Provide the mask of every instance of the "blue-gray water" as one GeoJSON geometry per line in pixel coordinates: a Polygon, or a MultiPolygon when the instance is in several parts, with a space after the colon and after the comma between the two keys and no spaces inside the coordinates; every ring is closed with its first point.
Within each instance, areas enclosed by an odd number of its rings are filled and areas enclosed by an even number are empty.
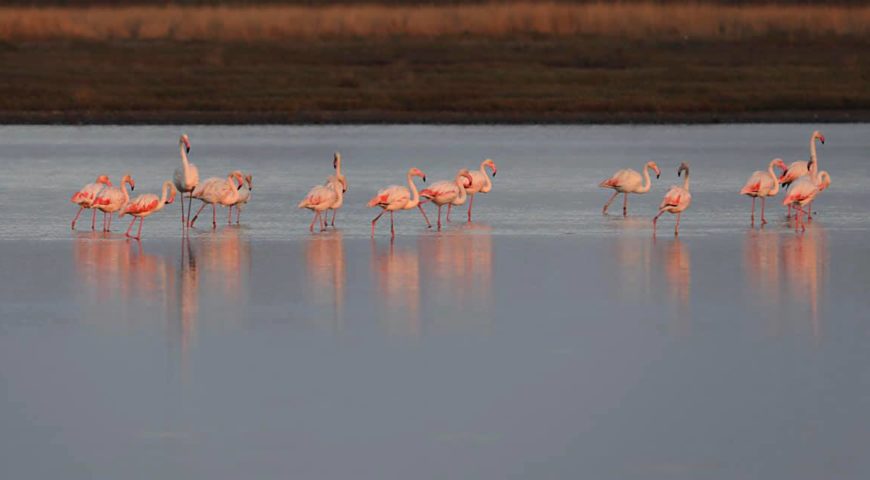
{"type": "Polygon", "coordinates": [[[0,127],[0,273],[0,478],[329,478],[392,479],[420,478],[865,479],[870,469],[864,450],[870,438],[869,348],[870,233],[870,136],[865,125],[825,125],[819,160],[834,182],[815,205],[817,216],[803,235],[787,225],[779,200],[768,203],[769,226],[749,228],[749,200],[735,194],[752,171],[765,168],[771,158],[806,159],[811,124],[695,127],[0,127]],[[192,137],[192,157],[203,177],[224,175],[233,168],[254,172],[254,195],[238,226],[196,230],[182,242],[177,203],[146,220],[141,244],[120,237],[127,223],[116,221],[113,235],[69,231],[72,193],[99,173],[133,175],[139,192],[155,192],[178,164],[177,137],[184,130],[192,137]],[[412,164],[437,181],[488,157],[499,163],[493,192],[475,200],[476,224],[453,223],[441,234],[423,229],[419,213],[402,212],[393,245],[384,219],[374,241],[367,235],[374,212],[363,205],[382,186],[401,182],[412,164]],[[309,213],[294,208],[306,191],[330,174],[332,151],[341,150],[350,187],[334,233],[308,235],[309,213]],[[631,197],[629,219],[600,215],[607,193],[596,184],[619,167],[638,168],[652,158],[664,171],[648,195],[631,197]],[[693,202],[675,240],[669,215],[653,240],[649,221],[682,160],[691,163],[693,202]]]}

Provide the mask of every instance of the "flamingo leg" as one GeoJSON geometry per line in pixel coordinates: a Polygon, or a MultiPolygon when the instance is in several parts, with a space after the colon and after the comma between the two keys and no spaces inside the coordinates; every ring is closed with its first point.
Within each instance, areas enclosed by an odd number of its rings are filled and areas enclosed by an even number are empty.
{"type": "Polygon", "coordinates": [[[623,215],[624,217],[627,216],[628,195],[628,194],[626,191],[624,194],[624,198],[623,215]]]}
{"type": "Polygon", "coordinates": [[[84,207],[80,206],[80,208],[78,211],[71,224],[71,229],[74,230],[75,230],[75,226],[78,219],[80,215],[84,209],[84,207]]]}
{"type": "Polygon", "coordinates": [[[474,194],[470,194],[469,197],[469,205],[467,215],[467,221],[470,223],[472,220],[472,211],[474,196],[474,194]]]}
{"type": "Polygon", "coordinates": [[[233,206],[229,206],[228,211],[228,223],[226,224],[231,225],[232,223],[232,212],[233,206]]]}
{"type": "Polygon", "coordinates": [[[320,230],[321,232],[326,230],[327,228],[328,221],[327,219],[328,215],[328,211],[325,211],[321,216],[321,221],[320,230]]]}
{"type": "Polygon", "coordinates": [[[213,229],[216,229],[216,204],[212,203],[213,209],[213,229]]]}
{"type": "Polygon", "coordinates": [[[394,222],[394,212],[392,211],[390,211],[391,225],[391,237],[394,237],[395,235],[394,222]]]}
{"type": "Polygon", "coordinates": [[[382,210],[382,212],[373,219],[371,223],[372,227],[372,237],[374,236],[376,223],[386,211],[387,210],[382,210]]]}
{"type": "Polygon", "coordinates": [[[182,197],[180,203],[179,201],[181,208],[181,220],[183,227],[183,231],[187,226],[185,218],[184,200],[183,193],[181,195],[182,197]]]}
{"type": "Polygon", "coordinates": [[[106,231],[109,232],[111,232],[111,226],[113,218],[113,212],[108,212],[108,227],[106,231]]]}
{"type": "Polygon", "coordinates": [[[613,194],[605,204],[602,211],[602,214],[606,214],[608,209],[610,205],[618,195],[620,193],[619,192],[615,190],[613,194]]]}
{"type": "Polygon", "coordinates": [[[239,224],[240,214],[241,209],[238,205],[236,208],[236,224],[239,224]]]}
{"type": "Polygon", "coordinates": [[[95,230],[96,209],[93,209],[92,220],[92,231],[95,230]]]}
{"type": "Polygon", "coordinates": [[[441,211],[442,205],[439,205],[438,208],[438,214],[437,225],[439,232],[441,229],[441,211]]]}
{"type": "Polygon", "coordinates": [[[448,208],[446,218],[446,222],[450,223],[450,215],[452,207],[452,204],[448,204],[448,208]]]}
{"type": "Polygon", "coordinates": [[[756,197],[752,197],[751,219],[751,225],[755,226],[754,225],[754,217],[756,201],[756,197]]]}
{"type": "Polygon", "coordinates": [[[428,228],[431,228],[432,226],[421,204],[418,204],[418,208],[420,211],[423,217],[426,222],[428,228]]]}
{"type": "Polygon", "coordinates": [[[678,233],[681,216],[681,213],[677,213],[677,218],[675,228],[675,236],[677,236],[679,232],[678,233]]]}
{"type": "Polygon", "coordinates": [[[309,230],[312,234],[314,231],[314,225],[315,221],[317,221],[319,216],[319,212],[315,211],[314,214],[312,221],[309,226],[309,230]]]}
{"type": "Polygon", "coordinates": [[[765,205],[766,197],[762,197],[761,204],[761,224],[763,225],[767,223],[767,221],[765,218],[765,205]]]}
{"type": "Polygon", "coordinates": [[[811,201],[808,205],[808,209],[805,213],[807,214],[807,219],[810,220],[812,219],[812,203],[811,201]]]}
{"type": "MultiPolygon", "coordinates": [[[[192,192],[190,192],[188,198],[188,218],[189,220],[189,215],[192,210],[192,201],[193,197],[192,196],[192,192]]],[[[192,226],[192,222],[190,222],[188,226],[192,226]]],[[[183,198],[182,196],[182,200],[183,202],[183,198]]],[[[201,207],[200,212],[202,209],[201,207]]],[[[198,215],[199,211],[197,214],[198,215]]]]}
{"type": "Polygon", "coordinates": [[[335,221],[337,214],[337,209],[332,209],[333,211],[333,215],[332,220],[330,226],[334,227],[335,225],[335,221]]]}
{"type": "Polygon", "coordinates": [[[136,217],[133,217],[133,219],[130,224],[125,234],[126,237],[130,237],[130,233],[137,219],[136,217]]]}
{"type": "Polygon", "coordinates": [[[141,239],[141,233],[144,220],[144,217],[140,217],[139,221],[139,225],[136,238],[137,240],[141,239]]]}
{"type": "Polygon", "coordinates": [[[664,209],[663,209],[658,212],[658,213],[653,219],[652,224],[653,222],[653,229],[654,233],[655,233],[657,221],[659,218],[665,211],[664,209]]]}
{"type": "MultiPolygon", "coordinates": [[[[203,202],[200,208],[189,223],[189,227],[193,227],[194,224],[198,217],[198,216],[205,207],[207,204],[203,202]]],[[[190,210],[189,209],[188,212],[188,216],[190,212],[190,210]]]]}

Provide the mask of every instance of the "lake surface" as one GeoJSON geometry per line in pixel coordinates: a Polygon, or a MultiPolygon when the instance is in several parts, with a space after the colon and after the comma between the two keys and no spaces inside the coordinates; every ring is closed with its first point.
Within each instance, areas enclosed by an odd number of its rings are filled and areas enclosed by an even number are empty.
{"type": "Polygon", "coordinates": [[[870,126],[820,125],[828,143],[818,147],[821,168],[830,172],[834,183],[816,202],[814,220],[801,235],[785,220],[780,197],[768,203],[768,226],[749,227],[749,199],[736,194],[753,170],[764,170],[771,158],[806,159],[812,125],[703,126],[426,127],[418,126],[302,127],[0,127],[0,201],[4,212],[0,233],[0,478],[83,478],[626,479],[864,479],[870,474],[865,448],[870,440],[870,315],[870,214],[870,126]],[[139,192],[155,192],[179,164],[177,138],[182,131],[191,135],[191,157],[203,177],[224,175],[236,167],[254,174],[254,192],[239,227],[202,222],[182,241],[177,201],[146,220],[141,243],[122,238],[128,222],[115,220],[112,234],[92,233],[84,214],[77,233],[68,228],[76,209],[68,197],[98,174],[133,174],[139,192]],[[499,165],[492,192],[475,199],[475,222],[467,225],[460,214],[441,233],[426,229],[416,211],[397,214],[397,239],[390,243],[387,217],[372,240],[369,222],[378,212],[364,206],[379,187],[403,182],[408,167],[419,166],[435,182],[491,156],[499,165]],[[294,208],[309,188],[330,175],[333,150],[342,151],[349,189],[334,232],[309,235],[310,213],[294,208]],[[640,168],[648,159],[657,161],[663,172],[648,195],[631,197],[629,217],[600,215],[609,193],[596,185],[620,167],[640,168]],[[682,160],[691,164],[693,202],[675,239],[672,216],[665,215],[654,238],[649,221],[682,160]]]}

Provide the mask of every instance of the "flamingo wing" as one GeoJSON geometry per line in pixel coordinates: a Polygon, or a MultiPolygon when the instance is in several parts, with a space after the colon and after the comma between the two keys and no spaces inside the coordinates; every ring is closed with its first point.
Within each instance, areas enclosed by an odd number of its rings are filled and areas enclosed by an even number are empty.
{"type": "Polygon", "coordinates": [[[159,198],[153,194],[145,194],[136,197],[127,203],[122,210],[121,215],[126,214],[142,216],[143,214],[147,214],[153,212],[159,204],[159,198]]]}

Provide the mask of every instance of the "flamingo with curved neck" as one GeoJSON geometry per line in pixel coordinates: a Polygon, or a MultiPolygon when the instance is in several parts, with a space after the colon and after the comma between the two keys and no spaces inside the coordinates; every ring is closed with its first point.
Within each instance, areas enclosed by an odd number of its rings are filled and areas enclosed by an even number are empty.
{"type": "Polygon", "coordinates": [[[106,187],[101,190],[98,197],[94,201],[94,206],[107,214],[108,220],[104,219],[104,225],[103,232],[109,232],[111,227],[112,215],[115,212],[120,210],[129,200],[129,194],[124,186],[129,183],[131,192],[135,189],[135,183],[130,175],[125,175],[118,187],[106,187]]]}
{"type": "Polygon", "coordinates": [[[377,206],[384,210],[372,220],[372,236],[374,236],[375,227],[377,222],[383,214],[389,211],[391,218],[391,236],[395,236],[394,221],[394,212],[398,210],[409,210],[418,208],[423,216],[429,228],[432,227],[420,203],[420,194],[413,180],[413,177],[421,177],[425,183],[427,175],[415,167],[409,169],[406,176],[408,187],[397,185],[392,185],[379,191],[366,205],[371,208],[377,206]]]}
{"type": "Polygon", "coordinates": [[[185,217],[184,204],[183,199],[185,193],[189,193],[188,210],[188,217],[192,206],[192,201],[193,197],[190,195],[199,183],[199,176],[198,169],[194,164],[189,161],[188,156],[190,149],[190,142],[187,134],[182,134],[179,139],[179,149],[182,165],[174,171],[173,181],[175,187],[182,195],[181,207],[182,211],[182,218],[183,230],[189,227],[189,219],[185,217]]]}
{"type": "Polygon", "coordinates": [[[437,182],[430,187],[420,192],[420,196],[429,200],[438,205],[438,219],[437,224],[439,231],[441,228],[441,208],[446,204],[461,205],[467,200],[466,181],[469,185],[472,181],[472,177],[470,173],[467,169],[462,169],[457,174],[453,181],[443,181],[437,182]]]}
{"type": "MultiPolygon", "coordinates": [[[[476,193],[487,193],[491,191],[492,187],[492,180],[487,173],[487,168],[491,169],[493,178],[497,173],[497,168],[495,162],[489,158],[481,162],[479,171],[469,171],[473,181],[466,187],[467,193],[469,196],[469,205],[467,215],[468,222],[472,222],[472,212],[474,197],[476,193]]],[[[448,208],[448,222],[450,214],[450,205],[448,208]]]]}
{"type": "Polygon", "coordinates": [[[600,183],[598,187],[605,188],[610,188],[614,190],[613,194],[603,207],[602,213],[606,214],[609,207],[620,193],[624,194],[623,216],[627,216],[628,193],[641,194],[646,194],[651,188],[651,179],[649,174],[649,170],[653,170],[656,174],[656,178],[660,177],[660,169],[654,161],[648,161],[643,168],[643,177],[636,171],[632,169],[623,169],[616,172],[609,178],[600,183]]]}
{"type": "Polygon", "coordinates": [[[128,202],[119,213],[119,217],[127,214],[132,216],[133,218],[124,236],[140,240],[144,218],[162,209],[164,205],[172,203],[175,199],[176,189],[172,181],[166,180],[162,186],[162,194],[159,199],[155,194],[146,194],[140,195],[128,202]],[[137,219],[140,221],[136,237],[131,237],[130,232],[137,219]]]}
{"type": "Polygon", "coordinates": [[[232,172],[225,178],[214,177],[206,180],[198,185],[191,194],[192,197],[200,199],[203,203],[197,213],[189,223],[192,228],[202,210],[208,204],[212,205],[213,209],[213,228],[216,228],[216,207],[218,203],[224,206],[233,205],[238,202],[239,195],[238,191],[244,183],[244,178],[241,172],[237,170],[232,172]],[[237,186],[235,182],[239,182],[237,186]]]}
{"type": "MultiPolygon", "coordinates": [[[[347,182],[345,176],[341,172],[341,161],[342,157],[339,151],[334,153],[333,167],[335,171],[335,176],[342,185],[343,187],[343,193],[347,191],[347,182]]],[[[329,210],[333,210],[333,217],[330,225],[334,227],[335,218],[337,214],[337,208],[342,207],[340,202],[337,207],[333,207],[329,209],[325,212],[326,219],[328,220],[328,216],[329,210]]],[[[329,183],[327,180],[327,185],[329,183]]]]}
{"type": "Polygon", "coordinates": [[[754,217],[756,198],[761,197],[761,219],[762,225],[767,223],[764,215],[766,198],[776,196],[780,188],[779,178],[774,171],[774,167],[778,167],[784,170],[787,168],[783,160],[779,158],[775,158],[769,163],[769,167],[767,171],[757,171],[752,174],[740,192],[740,194],[752,197],[751,224],[754,225],[754,217]]]}
{"type": "Polygon", "coordinates": [[[315,213],[308,230],[313,232],[313,228],[316,221],[320,226],[320,231],[326,230],[327,226],[327,219],[321,215],[334,205],[341,203],[344,189],[343,183],[337,176],[333,175],[328,178],[326,185],[320,185],[313,187],[302,201],[298,204],[298,208],[307,208],[315,213]]]}
{"type": "Polygon", "coordinates": [[[811,205],[815,197],[822,191],[829,187],[831,183],[830,175],[825,171],[821,171],[816,174],[802,177],[795,182],[783,201],[783,205],[795,208],[795,229],[805,230],[805,224],[801,221],[800,214],[802,213],[806,215],[808,220],[812,218],[809,213],[802,208],[806,205],[811,205]]]}
{"type": "Polygon", "coordinates": [[[691,194],[689,190],[689,167],[687,163],[682,162],[678,170],[678,176],[685,172],[684,181],[682,187],[678,186],[672,186],[665,196],[659,207],[659,211],[653,220],[653,229],[654,235],[658,218],[665,212],[677,215],[677,220],[675,226],[675,236],[678,235],[681,213],[687,209],[691,203],[691,194]]]}

